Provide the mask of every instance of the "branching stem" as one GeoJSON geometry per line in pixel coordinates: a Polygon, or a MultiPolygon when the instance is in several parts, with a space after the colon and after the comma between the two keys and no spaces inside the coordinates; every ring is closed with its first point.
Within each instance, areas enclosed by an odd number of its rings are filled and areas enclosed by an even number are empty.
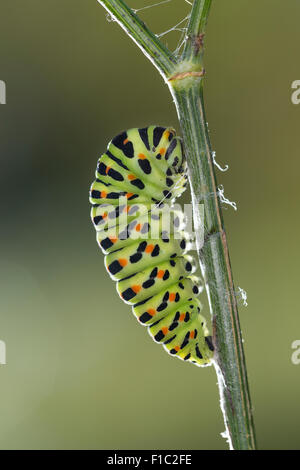
{"type": "Polygon", "coordinates": [[[255,449],[255,435],[245,361],[235,292],[226,235],[218,191],[210,142],[205,114],[203,96],[203,79],[204,73],[203,60],[205,28],[212,0],[194,0],[187,30],[187,38],[182,56],[178,60],[172,54],[122,0],[98,0],[136,43],[158,69],[168,85],[175,102],[183,136],[183,140],[187,159],[196,224],[204,221],[197,220],[197,205],[203,202],[205,211],[205,243],[202,247],[196,233],[200,265],[205,282],[213,321],[213,332],[216,351],[215,363],[221,399],[221,407],[224,417],[230,447],[234,449],[255,449]]]}

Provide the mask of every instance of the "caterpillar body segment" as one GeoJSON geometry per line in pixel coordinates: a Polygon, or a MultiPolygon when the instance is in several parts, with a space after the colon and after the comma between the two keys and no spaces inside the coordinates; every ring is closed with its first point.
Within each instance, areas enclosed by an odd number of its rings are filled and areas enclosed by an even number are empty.
{"type": "Polygon", "coordinates": [[[195,263],[192,257],[187,254],[191,247],[192,237],[185,229],[186,221],[181,208],[174,205],[175,198],[181,195],[186,186],[186,164],[183,156],[181,141],[173,129],[156,126],[132,129],[121,133],[110,142],[106,152],[99,159],[96,171],[96,179],[91,186],[90,201],[92,205],[91,216],[96,232],[98,244],[105,255],[105,266],[112,279],[116,282],[117,292],[124,302],[132,306],[133,313],[141,324],[145,325],[154,341],[162,344],[169,354],[200,366],[211,364],[213,356],[213,345],[204,319],[200,313],[201,305],[198,296],[202,288],[201,280],[194,275],[195,263]]]}
{"type": "MultiPolygon", "coordinates": [[[[117,290],[121,298],[126,302],[133,305],[159,293],[163,289],[171,286],[174,282],[178,282],[195,270],[195,265],[191,256],[184,255],[184,256],[169,260],[161,263],[157,263],[157,266],[152,266],[140,272],[137,272],[134,276],[130,276],[118,281],[117,286],[117,290]],[[162,275],[159,273],[165,273],[162,275]]],[[[176,294],[172,293],[171,298],[176,303],[177,298],[176,294]]]]}
{"type": "Polygon", "coordinates": [[[183,159],[181,140],[175,136],[175,131],[171,128],[164,128],[156,126],[152,126],[142,129],[131,129],[120,134],[109,143],[106,153],[102,155],[97,164],[96,177],[91,189],[91,203],[97,204],[106,202],[117,205],[120,198],[126,197],[128,201],[134,201],[138,203],[151,202],[159,203],[164,199],[171,201],[183,192],[187,183],[186,177],[184,173],[186,165],[183,159]]]}
{"type": "MultiPolygon", "coordinates": [[[[187,240],[188,240],[185,232],[181,232],[181,238],[177,240],[168,238],[168,241],[161,242],[160,240],[137,240],[127,246],[123,246],[122,250],[113,251],[107,255],[105,261],[106,267],[112,278],[116,280],[135,274],[137,272],[143,271],[150,267],[156,267],[157,263],[157,258],[159,258],[160,262],[168,261],[172,255],[181,251],[185,254],[188,248],[187,240]]],[[[165,273],[161,278],[166,278],[168,273],[165,273]]]]}
{"type": "MultiPolygon", "coordinates": [[[[142,241],[146,239],[152,238],[154,245],[159,237],[167,245],[170,239],[185,239],[187,245],[191,242],[191,238],[186,231],[182,233],[185,226],[185,219],[181,209],[177,210],[174,209],[170,210],[169,206],[165,204],[158,208],[155,205],[151,211],[151,205],[140,205],[130,206],[121,206],[121,213],[116,214],[116,210],[113,205],[113,210],[109,210],[107,205],[101,213],[101,224],[96,225],[97,235],[97,241],[104,254],[109,253],[123,247],[133,244],[138,240],[142,241]],[[131,211],[131,206],[136,209],[131,211]]],[[[94,207],[93,210],[92,219],[99,221],[99,217],[100,210],[94,218],[94,207]]],[[[143,253],[142,249],[142,245],[139,250],[143,253]]]]}
{"type": "Polygon", "coordinates": [[[172,355],[176,355],[182,359],[197,363],[204,363],[208,362],[211,356],[210,343],[205,341],[209,336],[204,317],[200,314],[201,304],[195,300],[182,305],[174,312],[170,313],[160,321],[154,323],[149,329],[150,334],[156,342],[162,343],[167,351],[172,355]]]}
{"type": "MultiPolygon", "coordinates": [[[[139,321],[139,322],[148,326],[151,325],[166,316],[175,309],[180,307],[182,305],[192,301],[203,289],[200,279],[196,276],[190,275],[179,282],[175,280],[175,283],[161,291],[157,294],[141,304],[137,304],[133,306],[133,312],[139,321]]],[[[187,322],[188,315],[185,318],[187,322]]]]}

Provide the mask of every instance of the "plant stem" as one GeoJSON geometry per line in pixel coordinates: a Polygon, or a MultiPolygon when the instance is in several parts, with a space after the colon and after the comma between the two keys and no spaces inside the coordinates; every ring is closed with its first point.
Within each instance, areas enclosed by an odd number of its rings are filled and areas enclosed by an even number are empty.
{"type": "MultiPolygon", "coordinates": [[[[198,54],[193,47],[193,42],[195,45],[195,39],[200,38],[200,42],[199,46],[201,46],[202,38],[205,32],[206,25],[210,9],[212,0],[202,0],[194,2],[187,30],[187,39],[184,50],[183,55],[183,59],[192,59],[197,58],[198,54]]],[[[203,47],[198,47],[198,52],[203,52],[203,47]]]]}
{"type": "Polygon", "coordinates": [[[140,19],[126,4],[123,0],[97,0],[119,24],[141,49],[144,53],[164,77],[172,73],[176,59],[166,46],[154,35],[140,19]]]}
{"type": "Polygon", "coordinates": [[[214,325],[214,342],[216,350],[216,366],[219,377],[219,383],[222,405],[224,409],[224,419],[230,438],[232,449],[255,449],[254,431],[244,355],[235,294],[229,257],[226,237],[216,181],[203,105],[202,85],[196,84],[188,89],[182,88],[172,90],[175,100],[183,134],[184,145],[189,167],[189,174],[194,208],[200,203],[204,204],[205,224],[204,243],[202,247],[199,238],[199,230],[196,230],[197,244],[201,269],[204,278],[214,325]]]}
{"type": "Polygon", "coordinates": [[[183,139],[188,165],[196,227],[196,235],[200,264],[205,283],[213,321],[213,335],[216,352],[215,363],[221,398],[221,407],[224,417],[230,447],[234,449],[255,449],[255,435],[245,361],[235,293],[224,224],[212,157],[211,147],[205,115],[203,97],[203,40],[205,28],[212,0],[194,0],[187,32],[187,38],[182,57],[177,61],[172,55],[126,5],[122,0],[98,0],[120,24],[157,67],[165,79],[174,98],[183,135],[183,139]],[[200,203],[204,204],[205,216],[204,227],[205,231],[204,244],[202,247],[198,228],[203,221],[199,220],[197,208],[200,203]]]}
{"type": "MultiPolygon", "coordinates": [[[[219,379],[219,385],[224,418],[232,448],[237,449],[255,449],[254,427],[242,340],[236,298],[225,230],[212,157],[211,147],[205,115],[203,96],[203,77],[188,76],[186,71],[183,78],[169,79],[171,91],[174,97],[183,134],[183,139],[188,163],[193,203],[194,208],[198,204],[204,204],[205,223],[204,228],[204,246],[200,246],[199,231],[196,231],[197,243],[201,268],[205,283],[214,325],[214,340],[216,351],[216,367],[219,379]]],[[[195,0],[192,9],[188,30],[188,38],[184,52],[184,56],[187,63],[184,69],[203,70],[203,34],[212,0],[195,0]]]]}

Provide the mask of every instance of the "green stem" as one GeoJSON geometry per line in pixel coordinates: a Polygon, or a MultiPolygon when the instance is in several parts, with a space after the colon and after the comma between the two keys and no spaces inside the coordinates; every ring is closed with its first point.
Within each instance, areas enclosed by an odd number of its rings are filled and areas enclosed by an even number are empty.
{"type": "Polygon", "coordinates": [[[123,0],[97,0],[109,13],[142,50],[143,52],[157,68],[164,77],[172,72],[176,63],[176,60],[174,56],[163,43],[159,40],[157,36],[153,34],[134,12],[129,8],[123,0]]]}
{"type": "MultiPolygon", "coordinates": [[[[211,145],[205,115],[203,95],[203,80],[201,76],[189,75],[189,71],[203,70],[203,36],[212,0],[194,0],[187,34],[188,38],[184,52],[184,75],[175,74],[168,85],[174,97],[183,134],[183,138],[189,169],[189,173],[194,209],[199,204],[204,204],[204,243],[202,247],[199,232],[196,231],[197,244],[201,269],[205,282],[211,312],[213,316],[214,340],[216,351],[215,365],[218,376],[222,407],[227,433],[233,449],[255,449],[255,434],[243,346],[236,299],[227,241],[212,157],[211,145]]],[[[198,215],[195,210],[195,220],[198,215]]]]}
{"type": "Polygon", "coordinates": [[[125,4],[122,0],[98,0],[120,24],[160,71],[168,85],[174,98],[183,134],[183,139],[188,165],[196,227],[196,235],[200,264],[205,283],[213,319],[213,335],[216,352],[215,363],[221,398],[221,406],[231,449],[255,449],[255,435],[245,361],[235,293],[226,236],[222,214],[204,108],[203,95],[203,38],[208,15],[212,0],[194,0],[187,32],[187,40],[181,60],[176,60],[171,53],[125,4]],[[205,214],[204,228],[205,230],[204,245],[201,245],[199,226],[204,222],[199,219],[197,208],[200,203],[204,204],[205,214]]]}
{"type": "Polygon", "coordinates": [[[187,39],[183,53],[183,59],[197,59],[199,52],[202,56],[203,47],[201,45],[205,31],[207,21],[210,9],[212,0],[201,0],[194,2],[190,19],[187,30],[187,39]]]}
{"type": "MultiPolygon", "coordinates": [[[[215,365],[219,376],[219,384],[225,422],[232,448],[237,449],[255,449],[255,443],[254,430],[245,361],[236,300],[226,236],[218,192],[203,104],[202,84],[196,83],[186,88],[181,84],[180,88],[173,88],[173,92],[183,135],[184,145],[189,167],[189,174],[194,208],[199,204],[204,204],[205,223],[204,228],[204,246],[199,238],[200,231],[196,229],[197,245],[202,273],[204,278],[211,311],[213,316],[214,340],[216,351],[216,361],[215,365]]],[[[195,223],[199,225],[197,218],[197,211],[195,211],[195,223]]]]}

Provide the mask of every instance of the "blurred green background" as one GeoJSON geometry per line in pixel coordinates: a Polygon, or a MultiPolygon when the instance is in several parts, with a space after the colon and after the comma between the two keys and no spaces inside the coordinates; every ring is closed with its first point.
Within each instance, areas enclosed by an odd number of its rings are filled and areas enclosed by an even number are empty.
{"type": "MultiPolygon", "coordinates": [[[[153,342],[115,293],[115,286],[106,273],[89,216],[88,190],[93,177],[97,159],[109,140],[121,130],[131,127],[157,124],[178,126],[175,110],[167,89],[158,73],[117,25],[107,20],[105,11],[96,1],[62,0],[42,1],[1,0],[0,78],[7,84],[7,104],[0,107],[1,201],[1,328],[0,337],[7,345],[7,365],[0,367],[1,384],[0,413],[1,417],[0,444],[1,449],[32,448],[226,449],[226,442],[219,434],[224,430],[213,368],[202,370],[171,358],[153,342]]],[[[291,363],[291,343],[300,338],[299,294],[299,188],[300,106],[291,104],[291,82],[300,78],[299,59],[299,28],[300,4],[298,0],[275,0],[213,0],[206,40],[206,70],[205,95],[212,142],[220,164],[229,163],[230,171],[218,174],[218,182],[224,184],[226,196],[238,203],[238,212],[228,208],[224,213],[236,286],[247,290],[249,306],[240,310],[259,447],[265,449],[300,448],[300,367],[291,363]]],[[[168,29],[187,15],[189,7],[183,0],[174,1],[139,13],[157,34],[168,29]]],[[[181,33],[173,32],[164,37],[173,50],[181,33]]],[[[128,4],[137,8],[157,2],[132,0],[128,4]]]]}

